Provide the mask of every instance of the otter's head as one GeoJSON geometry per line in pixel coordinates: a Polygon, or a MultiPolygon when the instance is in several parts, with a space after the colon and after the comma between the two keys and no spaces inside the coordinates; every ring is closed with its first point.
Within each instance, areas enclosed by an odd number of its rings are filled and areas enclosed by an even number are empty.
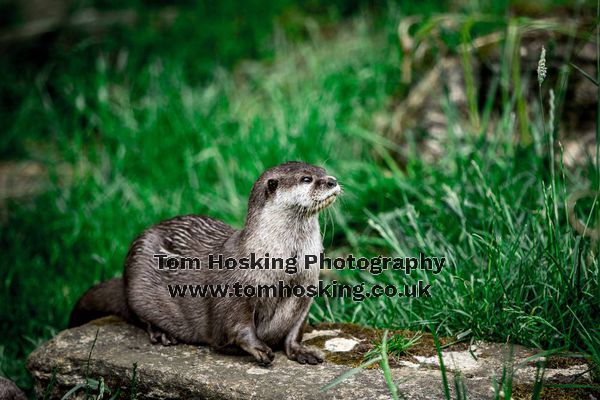
{"type": "Polygon", "coordinates": [[[300,216],[312,216],[332,204],[341,192],[341,188],[335,178],[327,174],[323,168],[300,162],[288,162],[269,169],[263,173],[254,185],[250,196],[249,211],[258,207],[285,212],[300,216]]]}

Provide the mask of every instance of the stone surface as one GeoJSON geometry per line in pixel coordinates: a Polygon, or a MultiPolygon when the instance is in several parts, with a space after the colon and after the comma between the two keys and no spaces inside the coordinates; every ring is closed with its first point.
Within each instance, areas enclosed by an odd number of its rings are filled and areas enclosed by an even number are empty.
{"type": "Polygon", "coordinates": [[[15,384],[15,383],[4,377],[0,376],[0,399],[5,400],[27,400],[25,395],[15,384]]]}
{"type": "MultiPolygon", "coordinates": [[[[360,353],[340,358],[340,352],[325,351],[327,362],[318,366],[302,365],[288,360],[281,352],[277,352],[274,364],[267,368],[259,366],[248,356],[223,355],[203,346],[180,345],[168,347],[150,344],[145,332],[113,317],[98,320],[84,326],[62,332],[30,355],[26,366],[34,377],[36,393],[40,394],[47,388],[54,373],[55,383],[51,389],[51,398],[60,398],[70,389],[83,382],[86,376],[99,381],[101,377],[113,395],[118,388],[122,398],[131,398],[131,391],[135,392],[137,399],[305,399],[386,399],[390,397],[380,369],[375,368],[363,370],[329,391],[321,392],[320,388],[358,363],[373,346],[368,336],[378,337],[381,332],[351,325],[337,324],[322,325],[305,334],[306,343],[323,347],[334,338],[357,342],[352,351],[360,353]],[[136,379],[132,390],[134,363],[136,379]]],[[[494,397],[493,384],[494,377],[500,377],[508,356],[507,345],[478,343],[470,348],[464,344],[448,347],[443,356],[446,367],[450,370],[450,387],[453,372],[461,372],[470,399],[486,399],[494,397]]],[[[414,346],[405,356],[392,360],[392,375],[405,399],[434,399],[443,398],[439,360],[429,345],[414,346]]],[[[586,363],[580,359],[566,359],[553,363],[564,367],[546,369],[546,376],[550,381],[563,382],[589,383],[586,363]]],[[[515,372],[515,386],[525,393],[534,381],[536,366],[526,359],[537,352],[514,345],[512,353],[515,372]]],[[[427,344],[429,339],[423,334],[422,343],[427,344]]]]}

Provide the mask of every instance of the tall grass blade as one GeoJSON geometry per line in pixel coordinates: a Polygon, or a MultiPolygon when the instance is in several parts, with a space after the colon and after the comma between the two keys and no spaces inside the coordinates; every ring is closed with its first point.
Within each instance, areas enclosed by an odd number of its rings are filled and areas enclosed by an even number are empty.
{"type": "Polygon", "coordinates": [[[451,400],[451,396],[450,391],[448,380],[447,373],[443,358],[443,355],[437,333],[434,329],[431,329],[436,350],[438,357],[440,368],[442,378],[442,382],[444,393],[446,400],[451,400]]]}
{"type": "Polygon", "coordinates": [[[394,400],[398,400],[398,390],[396,385],[393,380],[389,364],[388,355],[388,350],[387,346],[388,342],[387,338],[388,336],[388,330],[384,330],[383,337],[381,345],[381,366],[385,380],[391,395],[394,400]]]}
{"type": "Polygon", "coordinates": [[[379,356],[372,359],[360,365],[345,372],[332,380],[322,387],[321,386],[320,391],[326,391],[338,385],[347,379],[356,374],[360,372],[371,365],[381,361],[383,357],[379,356]]]}

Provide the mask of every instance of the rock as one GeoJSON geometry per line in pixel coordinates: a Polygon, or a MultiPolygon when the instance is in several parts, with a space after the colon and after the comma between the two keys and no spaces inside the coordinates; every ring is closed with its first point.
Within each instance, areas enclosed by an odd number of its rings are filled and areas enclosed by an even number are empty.
{"type": "MultiPolygon", "coordinates": [[[[327,392],[321,392],[320,388],[361,361],[364,354],[374,348],[372,338],[380,337],[380,331],[348,324],[321,324],[305,335],[307,344],[316,345],[324,351],[327,361],[318,366],[302,365],[288,360],[282,352],[277,352],[273,365],[267,368],[259,366],[250,356],[223,355],[203,346],[181,345],[166,347],[150,344],[146,332],[110,316],[60,333],[31,354],[26,365],[33,376],[36,393],[40,395],[47,388],[54,374],[55,382],[50,391],[50,398],[60,398],[69,390],[85,381],[85,377],[104,382],[106,389],[104,398],[110,398],[118,389],[122,398],[131,398],[133,392],[137,399],[318,399],[322,398],[349,399],[386,399],[390,396],[380,369],[374,368],[363,370],[327,392]],[[333,352],[325,350],[325,345],[335,338],[341,343],[355,343],[345,357],[337,345],[333,352]]],[[[479,343],[471,348],[465,344],[450,346],[442,353],[445,364],[449,371],[452,389],[452,373],[461,373],[470,399],[494,399],[492,384],[494,376],[499,380],[508,352],[505,344],[479,343]]],[[[431,344],[431,338],[424,334],[421,340],[407,354],[397,358],[391,355],[392,375],[405,399],[443,399],[439,361],[431,344]]],[[[515,387],[526,393],[531,390],[536,370],[535,365],[526,359],[537,352],[514,345],[513,358],[515,387]]],[[[548,379],[571,379],[580,384],[590,383],[586,363],[580,359],[574,359],[561,368],[546,369],[548,379]]],[[[84,393],[83,389],[78,392],[81,397],[84,393]]]]}
{"type": "Polygon", "coordinates": [[[349,352],[353,350],[355,346],[360,342],[354,339],[340,338],[333,338],[325,342],[324,349],[330,352],[349,352]]]}
{"type": "Polygon", "coordinates": [[[6,378],[0,376],[0,399],[5,400],[26,400],[26,396],[13,382],[6,378]]]}

